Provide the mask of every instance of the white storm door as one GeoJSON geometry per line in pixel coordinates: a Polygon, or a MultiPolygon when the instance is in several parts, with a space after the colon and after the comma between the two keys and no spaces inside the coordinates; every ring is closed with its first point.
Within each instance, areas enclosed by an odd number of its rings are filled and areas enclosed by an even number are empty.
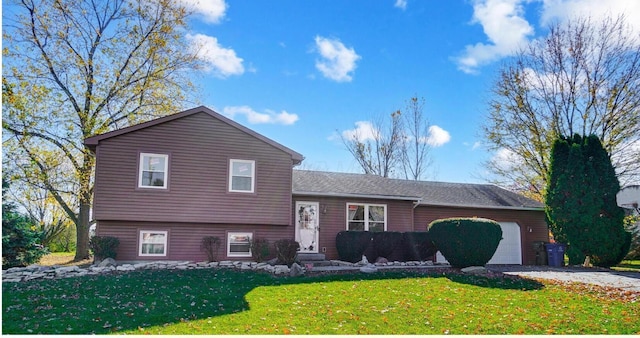
{"type": "Polygon", "coordinates": [[[300,252],[313,253],[318,253],[319,227],[319,202],[308,202],[298,201],[295,208],[296,230],[295,232],[296,240],[300,245],[300,252]]]}

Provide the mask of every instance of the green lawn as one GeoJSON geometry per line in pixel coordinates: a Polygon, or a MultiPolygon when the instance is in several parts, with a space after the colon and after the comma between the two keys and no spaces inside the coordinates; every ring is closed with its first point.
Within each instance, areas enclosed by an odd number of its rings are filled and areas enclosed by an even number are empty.
{"type": "Polygon", "coordinates": [[[131,334],[434,334],[551,334],[640,334],[640,305],[631,302],[628,294],[624,296],[591,286],[550,283],[517,278],[487,278],[449,273],[428,275],[404,272],[287,278],[246,271],[205,269],[181,271],[175,270],[138,271],[125,274],[13,283],[3,283],[3,318],[2,330],[4,334],[124,333],[131,334]]]}
{"type": "Polygon", "coordinates": [[[621,271],[625,271],[640,272],[640,260],[624,260],[621,262],[616,266],[611,268],[612,270],[621,271]]]}

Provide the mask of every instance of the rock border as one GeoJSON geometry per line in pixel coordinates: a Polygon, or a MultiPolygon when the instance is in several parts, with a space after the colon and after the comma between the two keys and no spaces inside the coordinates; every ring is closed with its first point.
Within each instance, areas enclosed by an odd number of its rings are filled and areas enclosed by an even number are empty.
{"type": "MultiPolygon", "coordinates": [[[[66,278],[142,270],[157,270],[161,269],[174,270],[209,269],[215,268],[262,271],[276,275],[303,276],[308,269],[295,262],[290,269],[287,265],[271,264],[266,262],[240,261],[200,262],[180,261],[155,261],[118,264],[114,259],[107,259],[97,264],[84,268],[77,266],[48,266],[32,265],[25,267],[15,267],[2,271],[2,282],[20,282],[33,280],[66,278]]],[[[371,264],[362,262],[352,263],[332,259],[330,267],[340,267],[359,268],[368,272],[376,272],[378,267],[392,266],[399,267],[411,267],[430,266],[434,265],[432,261],[388,262],[371,264]]],[[[323,267],[315,267],[311,266],[309,271],[322,271],[323,267]]]]}

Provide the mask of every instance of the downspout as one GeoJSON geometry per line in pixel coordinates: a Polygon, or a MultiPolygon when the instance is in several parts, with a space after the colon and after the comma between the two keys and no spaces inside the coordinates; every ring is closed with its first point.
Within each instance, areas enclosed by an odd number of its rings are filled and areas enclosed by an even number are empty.
{"type": "Polygon", "coordinates": [[[413,202],[413,209],[415,209],[421,202],[423,198],[419,198],[417,201],[413,202]]]}
{"type": "Polygon", "coordinates": [[[414,231],[416,231],[415,224],[415,208],[419,205],[422,200],[422,198],[419,198],[417,201],[413,202],[412,213],[412,222],[413,226],[412,227],[414,231]]]}

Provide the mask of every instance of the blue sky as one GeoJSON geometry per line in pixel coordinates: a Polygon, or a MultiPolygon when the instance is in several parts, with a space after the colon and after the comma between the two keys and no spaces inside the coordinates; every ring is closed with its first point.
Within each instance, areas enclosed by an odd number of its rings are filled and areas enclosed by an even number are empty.
{"type": "Polygon", "coordinates": [[[546,35],[548,23],[567,20],[571,15],[586,14],[596,18],[609,14],[625,13],[628,23],[640,22],[640,1],[632,0],[437,0],[430,1],[366,0],[340,1],[329,0],[287,1],[182,0],[196,11],[187,35],[209,67],[192,80],[201,88],[201,101],[195,104],[203,104],[268,137],[304,155],[303,169],[360,172],[359,168],[340,140],[339,135],[360,128],[365,134],[372,117],[389,114],[405,107],[408,99],[417,96],[425,99],[425,113],[433,129],[431,137],[433,163],[427,179],[454,182],[482,183],[490,177],[482,163],[495,156],[505,156],[501,151],[488,151],[479,126],[488,113],[486,104],[491,86],[500,66],[524,43],[546,35]]]}

